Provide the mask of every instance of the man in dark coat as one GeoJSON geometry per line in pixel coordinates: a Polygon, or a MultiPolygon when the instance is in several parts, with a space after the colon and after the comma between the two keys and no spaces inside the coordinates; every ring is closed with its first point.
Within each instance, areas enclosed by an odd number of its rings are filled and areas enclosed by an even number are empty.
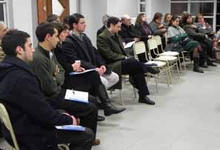
{"type": "MultiPolygon", "coordinates": [[[[55,126],[63,125],[78,124],[76,118],[67,114],[61,114],[54,110],[46,101],[44,96],[41,92],[38,79],[32,72],[30,68],[29,64],[33,59],[33,51],[32,44],[30,38],[28,34],[22,31],[13,30],[7,33],[4,37],[2,41],[2,47],[6,55],[5,59],[4,59],[0,65],[0,96],[1,102],[5,105],[10,117],[19,146],[21,150],[57,150],[57,143],[70,143],[70,149],[73,150],[77,149],[86,150],[90,150],[92,145],[93,139],[93,132],[89,129],[83,132],[71,131],[56,130],[55,126]]],[[[3,134],[7,141],[11,144],[13,144],[8,131],[4,126],[3,130],[3,134]]]]}
{"type": "Polygon", "coordinates": [[[153,105],[156,103],[152,101],[146,96],[150,94],[149,93],[147,85],[145,79],[145,72],[149,72],[152,68],[149,67],[133,58],[133,57],[129,58],[125,53],[121,39],[118,35],[118,31],[120,30],[121,24],[120,20],[118,18],[114,17],[110,17],[108,20],[107,26],[108,28],[103,31],[98,37],[97,41],[97,45],[98,49],[108,65],[112,69],[119,74],[129,74],[133,81],[134,81],[134,85],[139,91],[139,102],[148,104],[153,105]]]}
{"type": "Polygon", "coordinates": [[[55,55],[51,52],[56,46],[59,41],[58,36],[58,32],[54,25],[49,23],[44,23],[37,26],[36,35],[39,42],[37,47],[35,50],[33,57],[33,61],[31,62],[31,66],[33,71],[37,76],[40,82],[41,88],[44,95],[51,99],[50,100],[49,103],[54,106],[54,108],[58,109],[62,109],[70,114],[75,116],[81,120],[80,124],[93,130],[93,131],[96,136],[97,122],[97,106],[90,101],[95,101],[93,97],[89,97],[89,103],[82,103],[71,101],[65,100],[64,98],[66,90],[61,87],[63,83],[64,77],[64,70],[56,60],[55,55]]]}
{"type": "MultiPolygon", "coordinates": [[[[62,45],[62,49],[68,63],[73,64],[76,60],[80,60],[81,62],[81,66],[86,69],[95,69],[98,74],[100,75],[100,79],[108,77],[113,78],[117,75],[118,77],[118,75],[107,68],[106,69],[105,63],[102,59],[98,52],[93,46],[89,38],[83,33],[85,30],[86,24],[85,26],[85,21],[84,17],[80,14],[77,13],[72,15],[69,18],[69,22],[70,28],[72,32],[66,39],[63,43],[62,45]]],[[[95,96],[98,96],[104,109],[104,114],[108,116],[109,115],[119,113],[125,110],[124,108],[118,108],[116,107],[111,103],[106,90],[105,86],[99,81],[97,81],[98,88],[95,96]]],[[[75,76],[75,79],[79,79],[79,77],[75,76]]],[[[87,82],[91,82],[93,81],[89,81],[87,82]]]]}
{"type": "Polygon", "coordinates": [[[136,42],[140,40],[140,39],[139,35],[140,36],[136,30],[134,26],[131,22],[131,17],[127,15],[124,15],[121,19],[122,24],[121,25],[121,31],[119,31],[119,35],[120,35],[123,41],[124,42],[126,43],[134,41],[136,42]]]}

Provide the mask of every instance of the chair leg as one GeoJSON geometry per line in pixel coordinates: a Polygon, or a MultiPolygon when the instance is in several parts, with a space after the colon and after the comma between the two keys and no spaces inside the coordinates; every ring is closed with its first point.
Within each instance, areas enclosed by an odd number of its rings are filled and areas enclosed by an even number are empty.
{"type": "Polygon", "coordinates": [[[58,144],[58,149],[61,150],[70,150],[68,145],[66,144],[58,144]]]}
{"type": "Polygon", "coordinates": [[[123,90],[119,89],[120,97],[122,107],[124,104],[124,102],[122,96],[122,91],[123,90]]]}

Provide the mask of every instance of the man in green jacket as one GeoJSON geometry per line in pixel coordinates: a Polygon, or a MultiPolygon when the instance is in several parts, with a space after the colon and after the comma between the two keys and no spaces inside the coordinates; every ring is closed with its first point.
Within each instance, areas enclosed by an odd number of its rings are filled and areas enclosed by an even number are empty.
{"type": "Polygon", "coordinates": [[[150,67],[138,61],[132,57],[128,57],[125,52],[124,49],[121,38],[119,37],[118,33],[121,27],[121,23],[119,19],[115,17],[110,17],[108,20],[107,25],[107,29],[104,30],[98,37],[97,42],[97,46],[99,51],[103,57],[110,68],[115,72],[121,75],[122,74],[128,74],[132,78],[134,87],[136,87],[139,91],[139,102],[149,104],[154,106],[155,102],[151,100],[146,96],[149,95],[149,91],[145,80],[145,72],[158,73],[156,70],[154,70],[150,67]]]}

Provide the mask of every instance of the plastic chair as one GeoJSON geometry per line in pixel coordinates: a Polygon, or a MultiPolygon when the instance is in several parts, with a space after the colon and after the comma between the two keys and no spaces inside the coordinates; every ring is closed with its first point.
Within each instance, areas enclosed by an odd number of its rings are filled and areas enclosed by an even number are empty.
{"type": "Polygon", "coordinates": [[[179,77],[180,77],[179,72],[178,62],[178,58],[173,56],[159,56],[158,51],[157,53],[158,49],[158,46],[156,40],[153,38],[149,39],[148,39],[147,43],[149,51],[149,58],[150,56],[152,60],[167,62],[166,63],[169,68],[170,80],[171,84],[172,82],[172,74],[171,69],[175,67],[175,65],[177,70],[178,76],[179,77]],[[152,55],[153,53],[156,57],[153,58],[152,55]]]}
{"type": "MultiPolygon", "coordinates": [[[[9,131],[13,142],[14,147],[10,146],[12,147],[12,150],[20,150],[18,145],[16,137],[11,123],[9,115],[5,107],[1,102],[0,104],[0,117],[1,121],[9,131]]],[[[67,144],[58,144],[58,149],[61,150],[69,150],[69,148],[67,144]]]]}
{"type": "MultiPolygon", "coordinates": [[[[160,36],[158,34],[157,36],[153,36],[153,39],[156,41],[157,45],[161,50],[161,51],[160,53],[158,49],[157,54],[160,56],[173,56],[178,58],[178,61],[180,65],[179,66],[180,71],[182,71],[181,63],[180,58],[183,58],[182,61],[183,59],[183,64],[185,71],[186,69],[186,65],[183,53],[181,53],[181,56],[179,52],[173,51],[165,51],[163,48],[162,44],[162,40],[160,36]],[[182,56],[183,54],[183,57],[182,56]]],[[[167,39],[166,37],[165,39],[167,39]]],[[[167,47],[167,44],[166,45],[167,47]]]]}
{"type": "Polygon", "coordinates": [[[15,150],[19,150],[19,148],[14,132],[9,116],[7,111],[5,107],[1,102],[0,105],[0,117],[2,122],[9,131],[14,145],[15,146],[11,149],[15,150]]]}
{"type": "Polygon", "coordinates": [[[155,64],[158,66],[154,66],[152,67],[157,67],[160,71],[160,73],[158,74],[154,74],[146,73],[147,77],[153,77],[155,79],[156,89],[158,92],[158,79],[160,74],[164,72],[166,73],[167,77],[167,82],[168,88],[170,83],[169,69],[166,63],[167,62],[160,61],[156,61],[152,60],[150,55],[149,51],[146,50],[145,43],[141,41],[135,43],[133,48],[135,57],[136,59],[140,59],[139,58],[140,55],[144,55],[146,61],[145,64],[148,65],[155,64]],[[148,51],[148,56],[147,54],[148,51]]]}

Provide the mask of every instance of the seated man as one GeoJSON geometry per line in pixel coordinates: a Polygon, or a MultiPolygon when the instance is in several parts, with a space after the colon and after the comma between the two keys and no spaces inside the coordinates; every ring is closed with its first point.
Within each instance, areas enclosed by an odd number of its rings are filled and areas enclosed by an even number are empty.
{"type": "MultiPolygon", "coordinates": [[[[104,109],[105,114],[107,114],[105,109],[111,109],[110,113],[111,112],[119,113],[125,110],[124,108],[117,108],[111,104],[108,95],[105,88],[109,88],[118,82],[119,78],[117,74],[106,68],[105,64],[101,57],[97,51],[93,46],[90,40],[84,32],[86,26],[84,16],[80,15],[82,14],[74,14],[69,17],[69,24],[70,28],[72,31],[71,33],[63,43],[62,46],[62,50],[68,63],[73,64],[76,60],[80,60],[81,62],[81,66],[85,69],[96,69],[96,71],[100,76],[100,78],[103,84],[97,83],[99,85],[97,94],[100,94],[94,96],[99,96],[100,99],[104,109]],[[102,85],[104,84],[105,86],[102,85]]],[[[77,80],[79,76],[73,76],[73,80],[77,80]]],[[[93,81],[89,81],[87,82],[91,82],[93,81]]]]}
{"type": "Polygon", "coordinates": [[[106,15],[103,16],[102,19],[103,26],[99,29],[98,28],[97,35],[97,36],[105,30],[107,26],[107,21],[110,16],[106,14],[106,15]]]}
{"type": "Polygon", "coordinates": [[[128,58],[125,52],[120,38],[118,35],[118,31],[119,31],[121,27],[121,23],[119,19],[115,17],[110,17],[108,20],[107,25],[107,29],[104,30],[98,37],[97,41],[97,45],[98,49],[103,57],[105,58],[106,62],[109,66],[111,68],[116,72],[119,74],[129,74],[133,81],[134,87],[136,87],[139,91],[139,102],[148,104],[153,105],[156,103],[152,101],[146,96],[150,94],[149,93],[147,85],[145,79],[145,72],[149,72],[149,70],[153,68],[151,68],[133,58],[128,58]]]}
{"type": "MultiPolygon", "coordinates": [[[[64,125],[71,125],[69,124],[77,125],[77,119],[73,116],[66,114],[61,114],[56,111],[46,102],[46,98],[41,92],[38,80],[31,70],[29,64],[33,59],[33,51],[32,44],[29,36],[26,32],[14,30],[15,31],[9,31],[4,37],[2,41],[2,48],[6,55],[5,59],[4,59],[0,65],[0,98],[5,106],[10,115],[10,117],[20,150],[57,150],[57,143],[70,143],[70,150],[91,150],[92,143],[94,139],[92,130],[88,129],[84,132],[72,131],[56,130],[55,126],[64,125]]],[[[8,131],[4,126],[3,130],[3,134],[7,141],[11,144],[13,144],[8,131]]]]}
{"type": "Polygon", "coordinates": [[[121,17],[121,23],[122,21],[121,27],[121,31],[119,31],[119,35],[120,35],[123,41],[124,42],[126,43],[134,41],[140,41],[140,38],[133,24],[131,24],[131,17],[127,15],[123,15],[125,16],[121,17]]]}
{"type": "MultiPolygon", "coordinates": [[[[135,28],[133,24],[131,24],[131,17],[127,15],[124,15],[121,19],[122,24],[121,25],[121,31],[119,31],[119,35],[120,35],[122,39],[125,44],[131,42],[135,41],[136,42],[140,41],[140,35],[139,35],[137,30],[135,28]]],[[[125,49],[125,52],[129,55],[134,56],[133,49],[132,45],[131,47],[125,49]]]]}
{"type": "MultiPolygon", "coordinates": [[[[58,36],[58,31],[52,24],[46,23],[38,25],[36,31],[36,35],[38,39],[39,43],[33,56],[33,61],[31,65],[33,71],[37,76],[40,82],[41,88],[44,95],[48,97],[49,101],[48,101],[53,107],[57,109],[61,109],[81,119],[80,124],[89,128],[93,130],[93,131],[96,136],[97,120],[97,110],[96,105],[90,102],[88,104],[64,100],[64,96],[66,90],[61,88],[61,86],[64,80],[64,72],[61,71],[64,69],[58,69],[59,64],[55,60],[55,55],[51,52],[56,46],[59,41],[58,36]]],[[[99,144],[98,139],[96,139],[94,144],[99,144]]],[[[95,101],[93,97],[89,97],[89,100],[95,101]]]]}

